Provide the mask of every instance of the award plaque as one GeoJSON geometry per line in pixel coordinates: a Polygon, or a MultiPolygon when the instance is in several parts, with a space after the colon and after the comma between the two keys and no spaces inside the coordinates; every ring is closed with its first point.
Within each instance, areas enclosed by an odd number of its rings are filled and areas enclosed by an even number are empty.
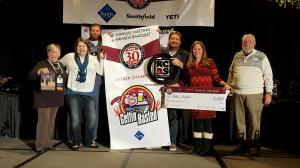
{"type": "Polygon", "coordinates": [[[55,91],[56,89],[56,80],[55,73],[51,72],[47,73],[48,74],[41,73],[40,82],[40,90],[43,91],[55,91]]]}
{"type": "Polygon", "coordinates": [[[152,80],[157,83],[166,85],[169,82],[176,76],[178,69],[178,67],[173,65],[172,64],[172,57],[168,54],[162,53],[160,54],[154,55],[149,61],[147,67],[147,71],[150,78],[152,80]]]}
{"type": "Polygon", "coordinates": [[[56,76],[57,75],[53,72],[46,73],[48,74],[41,73],[40,80],[40,90],[43,91],[58,91],[63,92],[64,90],[64,81],[62,75],[60,75],[60,74],[56,76]]]}

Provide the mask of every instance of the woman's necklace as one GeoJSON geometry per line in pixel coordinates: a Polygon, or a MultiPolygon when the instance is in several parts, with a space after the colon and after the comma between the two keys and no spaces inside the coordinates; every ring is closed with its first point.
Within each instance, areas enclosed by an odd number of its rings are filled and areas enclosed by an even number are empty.
{"type": "Polygon", "coordinates": [[[62,74],[63,72],[63,71],[59,63],[57,62],[51,62],[49,59],[48,61],[52,67],[56,74],[62,74]],[[59,69],[60,72],[58,72],[59,69]]]}

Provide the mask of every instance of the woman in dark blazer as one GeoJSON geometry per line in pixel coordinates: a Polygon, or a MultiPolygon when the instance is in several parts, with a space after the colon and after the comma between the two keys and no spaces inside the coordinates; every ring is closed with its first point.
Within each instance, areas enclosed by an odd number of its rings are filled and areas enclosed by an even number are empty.
{"type": "Polygon", "coordinates": [[[34,86],[33,93],[33,108],[37,109],[38,114],[38,118],[36,130],[36,135],[35,150],[40,153],[45,151],[50,148],[52,148],[51,144],[51,140],[55,124],[55,120],[57,112],[60,106],[64,106],[64,85],[66,81],[67,76],[65,71],[62,65],[58,62],[61,52],[61,47],[57,44],[49,44],[47,47],[47,59],[39,62],[30,72],[28,78],[32,81],[34,86]]]}

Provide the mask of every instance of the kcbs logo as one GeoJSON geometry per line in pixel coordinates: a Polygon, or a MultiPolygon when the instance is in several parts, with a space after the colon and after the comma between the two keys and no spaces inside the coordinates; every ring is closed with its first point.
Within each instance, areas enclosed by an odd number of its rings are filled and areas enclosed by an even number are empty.
{"type": "Polygon", "coordinates": [[[159,59],[155,60],[155,71],[154,76],[157,77],[170,77],[171,65],[170,59],[159,59]]]}
{"type": "Polygon", "coordinates": [[[147,65],[147,71],[149,78],[153,81],[157,83],[163,84],[167,84],[168,82],[172,81],[175,76],[176,76],[178,69],[178,67],[173,65],[172,63],[172,59],[173,59],[170,55],[165,53],[161,53],[153,56],[152,57],[149,61],[147,65]]]}

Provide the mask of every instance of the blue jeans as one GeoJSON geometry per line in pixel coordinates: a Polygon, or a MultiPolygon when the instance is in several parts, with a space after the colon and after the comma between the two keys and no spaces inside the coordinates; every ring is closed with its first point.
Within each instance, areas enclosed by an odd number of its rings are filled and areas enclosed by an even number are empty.
{"type": "Polygon", "coordinates": [[[176,142],[178,131],[178,122],[177,113],[177,109],[172,109],[168,108],[167,110],[168,114],[169,125],[170,137],[171,144],[176,144],[176,142]]]}
{"type": "Polygon", "coordinates": [[[78,145],[82,143],[81,128],[81,124],[82,112],[83,112],[85,116],[86,126],[85,137],[86,145],[89,145],[93,143],[94,139],[95,139],[94,134],[97,133],[98,121],[98,115],[96,109],[96,104],[95,97],[86,96],[74,94],[70,94],[72,95],[67,95],[71,116],[71,132],[73,144],[74,144],[78,145]]]}
{"type": "MultiPolygon", "coordinates": [[[[97,115],[96,117],[98,121],[97,121],[99,124],[99,105],[100,101],[99,103],[100,92],[100,88],[102,81],[100,80],[102,80],[100,75],[96,75],[95,86],[94,85],[96,92],[95,102],[96,108],[96,115],[97,115]]],[[[96,139],[97,139],[97,131],[98,133],[97,128],[93,134],[93,138],[96,139]]]]}

